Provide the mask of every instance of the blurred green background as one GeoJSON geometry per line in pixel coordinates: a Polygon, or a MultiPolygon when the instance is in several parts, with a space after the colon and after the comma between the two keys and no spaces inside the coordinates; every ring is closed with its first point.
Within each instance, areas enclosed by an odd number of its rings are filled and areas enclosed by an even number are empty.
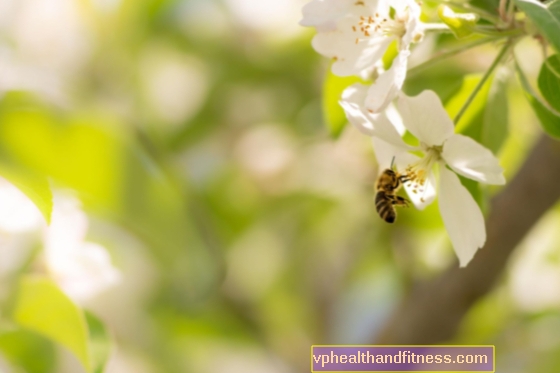
{"type": "MultiPolygon", "coordinates": [[[[370,140],[349,126],[334,140],[323,117],[341,115],[336,106],[325,107],[321,97],[329,63],[312,49],[310,41],[315,31],[298,26],[304,0],[0,0],[0,172],[9,181],[47,177],[53,191],[75,191],[90,219],[87,239],[108,248],[121,281],[81,306],[104,323],[113,345],[105,372],[121,373],[308,372],[310,344],[371,343],[404,294],[416,282],[436,275],[450,265],[457,265],[435,203],[423,212],[400,209],[398,223],[391,227],[378,218],[373,201],[377,167],[370,140]]],[[[559,372],[560,359],[560,209],[549,212],[517,250],[498,286],[469,312],[457,337],[447,343],[496,345],[498,372],[559,372]]],[[[73,373],[85,371],[73,353],[33,331],[13,325],[6,300],[0,327],[0,372],[50,372],[73,373]]],[[[489,65],[497,48],[487,44],[409,77],[407,93],[434,88],[449,105],[489,65]]],[[[516,83],[509,84],[509,136],[498,153],[510,180],[541,130],[516,83]]],[[[516,48],[527,75],[534,79],[542,60],[538,43],[527,39],[516,48]]],[[[457,43],[450,35],[428,35],[411,57],[411,66],[426,60],[436,47],[457,43]]],[[[474,133],[482,105],[474,106],[465,127],[474,133]]],[[[481,204],[499,190],[473,187],[481,204]]],[[[18,272],[15,278],[42,271],[31,263],[18,272]]],[[[10,294],[17,285],[5,279],[1,293],[10,294]]],[[[30,239],[28,246],[38,246],[37,239],[30,239]]]]}

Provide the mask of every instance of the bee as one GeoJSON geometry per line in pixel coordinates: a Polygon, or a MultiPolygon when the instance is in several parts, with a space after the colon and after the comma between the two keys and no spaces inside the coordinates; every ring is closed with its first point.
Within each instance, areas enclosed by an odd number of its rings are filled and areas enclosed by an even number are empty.
{"type": "Polygon", "coordinates": [[[384,170],[378,179],[376,185],[376,193],[375,200],[376,210],[382,219],[389,223],[393,223],[396,219],[396,211],[394,206],[401,206],[408,207],[410,202],[410,201],[403,197],[396,195],[397,191],[401,188],[402,184],[409,180],[406,175],[402,175],[393,170],[393,161],[390,168],[384,170]]]}

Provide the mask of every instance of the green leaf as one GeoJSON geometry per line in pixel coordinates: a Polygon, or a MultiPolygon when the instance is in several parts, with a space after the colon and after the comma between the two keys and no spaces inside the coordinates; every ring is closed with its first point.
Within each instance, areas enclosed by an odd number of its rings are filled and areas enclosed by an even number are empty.
{"type": "Polygon", "coordinates": [[[445,104],[446,103],[461,89],[464,72],[457,69],[457,67],[451,64],[438,64],[433,67],[431,67],[420,73],[412,76],[407,76],[403,89],[406,94],[412,96],[416,96],[426,89],[430,89],[436,92],[445,104]]]}
{"type": "Polygon", "coordinates": [[[541,93],[551,107],[553,107],[556,111],[560,112],[560,55],[553,55],[546,60],[541,67],[538,78],[538,86],[541,93]]]}
{"type": "Polygon", "coordinates": [[[80,116],[67,121],[48,113],[40,107],[21,107],[9,101],[9,97],[3,101],[4,107],[0,112],[0,140],[3,153],[17,164],[40,174],[47,175],[69,187],[81,191],[84,205],[93,204],[105,208],[119,204],[119,194],[118,183],[122,178],[121,170],[123,159],[117,136],[112,136],[102,125],[94,126],[90,122],[104,123],[101,118],[91,118],[88,123],[80,116]]]}
{"type": "Polygon", "coordinates": [[[13,165],[13,163],[2,160],[0,163],[0,175],[9,181],[28,197],[32,201],[42,214],[48,224],[50,220],[53,206],[52,193],[50,186],[46,177],[29,171],[22,167],[13,165]]]}
{"type": "Polygon", "coordinates": [[[508,135],[509,113],[507,89],[509,74],[504,74],[498,71],[494,77],[487,97],[487,101],[482,118],[481,143],[488,148],[494,153],[497,153],[500,149],[508,135]]]}
{"type": "MultiPolygon", "coordinates": [[[[491,85],[493,79],[488,79],[482,87],[463,115],[458,123],[456,123],[456,132],[464,134],[472,137],[479,142],[481,142],[481,132],[482,124],[481,117],[486,106],[486,102],[491,85]]],[[[483,76],[479,74],[472,74],[464,77],[462,86],[446,104],[445,107],[451,118],[454,118],[460,110],[483,76]]]]}
{"type": "Polygon", "coordinates": [[[515,0],[516,5],[522,10],[533,23],[534,27],[547,39],[557,52],[560,52],[560,4],[556,1],[546,5],[536,0],[515,0]]]}
{"type": "Polygon", "coordinates": [[[91,363],[93,373],[103,373],[105,367],[109,359],[112,348],[111,338],[104,324],[94,315],[86,310],[85,314],[89,332],[89,339],[91,363]]]}
{"type": "Polygon", "coordinates": [[[524,90],[528,100],[539,120],[545,132],[552,137],[560,139],[560,114],[540,98],[534,91],[520,67],[516,63],[516,68],[520,82],[524,90]]]}
{"type": "Polygon", "coordinates": [[[543,128],[547,134],[555,138],[560,139],[560,114],[552,111],[534,96],[528,94],[528,98],[532,107],[540,121],[543,128]]]}
{"type": "Polygon", "coordinates": [[[556,0],[554,0],[547,3],[547,6],[550,12],[555,15],[556,19],[560,19],[560,1],[556,0]]]}
{"type": "Polygon", "coordinates": [[[21,368],[27,373],[55,373],[56,352],[52,342],[36,333],[22,329],[16,329],[0,334],[0,350],[3,356],[15,367],[21,368]]]}
{"type": "Polygon", "coordinates": [[[438,8],[438,14],[440,18],[451,30],[458,39],[463,38],[472,35],[477,22],[479,18],[477,14],[471,13],[457,13],[452,10],[449,6],[445,5],[440,5],[438,8]]]}
{"type": "Polygon", "coordinates": [[[323,116],[330,134],[333,138],[337,138],[341,134],[347,123],[347,119],[343,109],[339,104],[342,92],[349,86],[362,80],[357,77],[340,77],[333,74],[330,67],[324,83],[323,90],[322,104],[323,110],[323,116]]]}
{"type": "Polygon", "coordinates": [[[14,319],[21,326],[38,333],[67,348],[75,355],[88,372],[91,372],[88,342],[88,332],[86,320],[81,310],[49,279],[37,277],[24,277],[21,282],[18,297],[14,311],[14,319]]]}
{"type": "Polygon", "coordinates": [[[480,10],[485,11],[489,14],[498,16],[499,2],[499,0],[471,0],[469,3],[470,6],[476,9],[480,10]]]}

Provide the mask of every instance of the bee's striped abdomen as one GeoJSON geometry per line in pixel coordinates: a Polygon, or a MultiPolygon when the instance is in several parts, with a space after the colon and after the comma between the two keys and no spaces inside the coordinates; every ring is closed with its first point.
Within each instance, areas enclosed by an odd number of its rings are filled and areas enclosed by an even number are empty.
{"type": "Polygon", "coordinates": [[[382,219],[389,223],[393,223],[396,219],[396,212],[394,208],[391,200],[384,191],[378,191],[375,198],[376,209],[378,213],[382,219]]]}

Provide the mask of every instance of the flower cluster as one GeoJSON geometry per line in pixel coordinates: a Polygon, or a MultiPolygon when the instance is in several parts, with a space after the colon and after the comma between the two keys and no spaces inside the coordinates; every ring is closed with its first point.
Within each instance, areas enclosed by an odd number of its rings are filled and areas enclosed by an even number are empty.
{"type": "Polygon", "coordinates": [[[454,126],[438,96],[432,91],[427,90],[415,97],[409,97],[401,92],[407,69],[407,59],[410,54],[410,45],[422,39],[424,27],[420,21],[420,6],[412,0],[366,0],[362,1],[336,0],[313,0],[304,7],[302,25],[315,27],[318,32],[311,43],[318,52],[333,59],[332,70],[335,75],[343,76],[354,75],[368,78],[376,69],[380,71],[380,62],[390,44],[396,42],[399,51],[388,70],[380,73],[371,85],[355,84],[345,89],[340,102],[348,119],[361,133],[372,137],[374,148],[381,170],[388,168],[393,163],[406,180],[404,187],[414,205],[421,210],[434,200],[438,190],[440,212],[461,266],[466,266],[486,240],[486,234],[483,214],[473,197],[461,183],[457,174],[483,183],[500,185],[505,183],[503,172],[496,157],[487,149],[472,139],[456,133],[454,126]],[[418,140],[418,146],[411,146],[403,141],[402,136],[406,130],[418,140]],[[396,108],[391,104],[397,100],[396,108]]]}
{"type": "Polygon", "coordinates": [[[0,279],[5,279],[19,271],[29,259],[34,258],[32,250],[34,239],[41,231],[43,251],[41,266],[51,279],[75,302],[81,304],[86,303],[102,292],[118,283],[121,277],[120,271],[112,264],[110,255],[104,246],[84,240],[88,227],[88,217],[80,208],[79,201],[71,197],[57,195],[54,199],[51,223],[47,226],[38,209],[26,195],[5,179],[0,177],[0,233],[0,279]]]}
{"type": "Polygon", "coordinates": [[[381,70],[381,60],[387,49],[395,41],[397,45],[398,53],[389,69],[381,73],[374,83],[370,86],[365,102],[367,109],[375,113],[383,111],[397,95],[403,84],[406,74],[410,45],[423,39],[423,27],[420,21],[420,6],[412,0],[366,0],[362,1],[336,0],[313,0],[303,8],[303,18],[300,24],[307,26],[314,26],[318,32],[312,42],[313,47],[321,54],[334,60],[332,70],[335,75],[344,76],[356,75],[365,78],[370,77],[375,70],[381,70]]]}

